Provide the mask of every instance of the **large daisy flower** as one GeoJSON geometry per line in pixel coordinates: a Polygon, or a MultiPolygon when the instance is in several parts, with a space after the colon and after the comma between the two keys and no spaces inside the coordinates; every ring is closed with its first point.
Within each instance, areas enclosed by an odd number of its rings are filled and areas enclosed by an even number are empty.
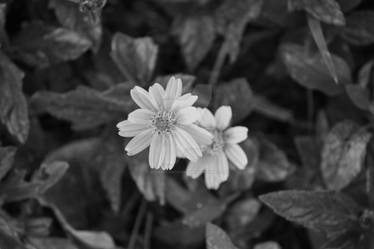
{"type": "Polygon", "coordinates": [[[193,178],[198,178],[203,173],[205,173],[205,182],[207,187],[211,189],[218,189],[219,185],[228,179],[229,173],[229,161],[239,169],[244,169],[249,161],[243,149],[237,144],[247,139],[248,128],[242,126],[230,127],[229,126],[232,116],[232,111],[230,106],[221,106],[214,115],[206,108],[199,110],[200,114],[200,117],[197,123],[202,127],[210,131],[215,136],[211,144],[206,146],[202,145],[203,157],[197,161],[189,163],[186,171],[187,175],[193,178]]]}
{"type": "Polygon", "coordinates": [[[129,156],[135,155],[150,146],[149,153],[149,163],[151,168],[160,169],[172,169],[176,161],[176,157],[177,153],[182,155],[192,161],[196,161],[202,156],[202,152],[198,144],[207,144],[211,143],[213,136],[207,131],[193,123],[199,118],[199,113],[196,108],[191,106],[196,102],[197,97],[189,93],[182,95],[182,80],[171,77],[165,90],[160,84],[156,83],[150,87],[148,91],[142,88],[137,86],[132,89],[130,93],[133,100],[140,108],[132,112],[128,115],[128,119],[117,124],[119,131],[119,135],[125,137],[135,137],[126,145],[125,150],[129,156]]]}

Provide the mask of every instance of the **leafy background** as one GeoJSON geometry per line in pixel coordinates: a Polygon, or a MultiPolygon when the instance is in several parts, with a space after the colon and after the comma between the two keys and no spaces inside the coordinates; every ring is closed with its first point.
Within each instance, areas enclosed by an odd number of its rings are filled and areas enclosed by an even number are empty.
{"type": "Polygon", "coordinates": [[[374,247],[374,181],[372,127],[374,109],[373,86],[374,2],[369,0],[109,0],[2,0],[0,6],[0,249],[36,249],[193,248],[224,249],[244,248],[267,249],[370,249],[374,247]],[[135,108],[128,91],[135,85],[146,87],[155,82],[166,83],[170,75],[177,75],[183,79],[186,91],[191,91],[199,96],[198,105],[214,109],[223,104],[233,106],[234,123],[248,126],[250,138],[242,144],[249,159],[248,167],[242,171],[232,169],[229,180],[217,191],[208,191],[201,180],[192,180],[184,176],[185,161],[181,160],[172,172],[150,171],[145,153],[130,158],[125,156],[123,147],[126,142],[117,135],[115,124],[135,108]]]}

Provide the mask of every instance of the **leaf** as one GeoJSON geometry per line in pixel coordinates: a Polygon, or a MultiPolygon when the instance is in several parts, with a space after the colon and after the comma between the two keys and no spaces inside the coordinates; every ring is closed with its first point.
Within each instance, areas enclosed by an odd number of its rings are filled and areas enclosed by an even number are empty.
{"type": "Polygon", "coordinates": [[[214,105],[216,109],[222,105],[227,105],[231,106],[233,114],[233,118],[232,123],[237,123],[246,118],[250,114],[253,109],[255,104],[254,102],[253,93],[246,79],[242,78],[236,79],[231,81],[224,84],[219,85],[215,91],[215,100],[214,105]]]}
{"type": "Polygon", "coordinates": [[[292,112],[290,110],[278,105],[277,104],[270,101],[270,100],[263,96],[256,94],[252,96],[253,100],[252,100],[254,107],[253,107],[256,112],[273,119],[285,122],[291,122],[291,124],[294,120],[294,116],[292,112]]]}
{"type": "Polygon", "coordinates": [[[39,249],[77,249],[77,247],[70,241],[66,239],[60,238],[49,237],[49,238],[29,237],[28,239],[31,244],[35,247],[39,249]]]}
{"type": "Polygon", "coordinates": [[[148,201],[154,201],[158,200],[161,204],[165,204],[165,179],[166,177],[164,171],[160,170],[155,170],[151,169],[148,163],[148,158],[145,152],[144,152],[132,157],[125,156],[128,163],[129,170],[131,175],[137,186],[139,190],[148,201]]]}
{"type": "Polygon", "coordinates": [[[287,191],[283,191],[275,192],[260,196],[260,200],[272,209],[277,214],[288,220],[314,230],[324,232],[329,237],[337,235],[353,229],[358,225],[358,218],[361,211],[357,204],[352,199],[341,193],[326,191],[307,191],[289,190],[287,191]]]}
{"type": "Polygon", "coordinates": [[[223,230],[219,227],[213,224],[209,223],[206,226],[206,239],[207,249],[237,249],[229,237],[224,230],[223,230]]]}
{"type": "Polygon", "coordinates": [[[114,120],[118,120],[127,112],[133,109],[133,103],[129,95],[130,86],[127,84],[119,84],[103,92],[98,91],[84,86],[80,86],[74,90],[63,94],[53,92],[41,91],[33,95],[31,101],[34,108],[38,113],[46,112],[58,118],[72,122],[73,128],[79,130],[90,129],[107,123],[114,120]]]}
{"type": "Polygon", "coordinates": [[[325,139],[322,151],[322,155],[321,170],[326,184],[329,189],[338,190],[342,189],[350,184],[351,182],[361,171],[366,153],[366,147],[372,135],[364,129],[360,129],[356,124],[349,121],[345,121],[335,125],[327,135],[325,139]]]}
{"type": "Polygon", "coordinates": [[[234,1],[224,1],[222,5],[217,9],[215,14],[216,18],[217,31],[224,36],[225,40],[221,48],[227,50],[229,55],[230,61],[232,63],[237,59],[240,49],[240,44],[245,29],[248,23],[249,22],[255,19],[260,15],[262,7],[263,0],[238,0],[234,1]]]}
{"type": "Polygon", "coordinates": [[[35,198],[39,195],[42,184],[41,182],[31,182],[25,181],[25,177],[26,173],[25,171],[13,171],[6,179],[6,180],[0,183],[0,203],[6,202],[10,202],[19,201],[31,198],[35,198]]]}
{"type": "Polygon", "coordinates": [[[158,46],[154,43],[152,39],[148,37],[140,38],[135,39],[131,37],[121,33],[117,33],[112,37],[111,52],[111,56],[114,61],[120,70],[127,79],[134,82],[149,83],[152,77],[155,67],[158,51],[158,46]]]}
{"type": "Polygon", "coordinates": [[[294,171],[294,167],[290,164],[284,152],[279,149],[276,145],[269,141],[264,138],[259,137],[259,159],[257,167],[258,168],[257,175],[261,180],[269,182],[283,181],[294,171]]]}
{"type": "Polygon", "coordinates": [[[54,9],[56,16],[59,21],[65,28],[76,31],[76,32],[81,34],[88,38],[91,42],[94,51],[98,51],[101,43],[101,39],[103,31],[102,30],[101,20],[100,18],[94,22],[90,19],[88,15],[84,15],[78,8],[77,4],[68,1],[54,0],[50,0],[49,5],[50,8],[54,9]]]}
{"type": "Polygon", "coordinates": [[[276,242],[270,241],[266,242],[264,242],[256,244],[254,248],[255,249],[281,249],[280,245],[276,242]]]}
{"type": "Polygon", "coordinates": [[[57,63],[76,59],[89,49],[91,45],[91,41],[84,36],[74,31],[60,27],[59,28],[50,26],[41,22],[35,22],[24,25],[21,31],[13,42],[14,46],[18,49],[16,51],[16,56],[29,65],[41,68],[44,68],[57,63]]]}
{"type": "Polygon", "coordinates": [[[324,63],[320,53],[314,54],[308,54],[304,47],[294,44],[287,44],[282,46],[281,52],[283,60],[291,77],[297,82],[308,89],[317,90],[321,91],[329,95],[335,95],[341,93],[343,89],[341,85],[347,84],[352,82],[350,68],[343,59],[335,55],[331,55],[336,69],[338,82],[342,84],[336,85],[324,63]]]}
{"type": "Polygon", "coordinates": [[[189,70],[193,70],[197,67],[207,54],[212,46],[216,36],[215,24],[213,18],[209,15],[194,15],[185,18],[181,18],[176,20],[174,24],[174,29],[173,33],[177,35],[185,60],[189,70]]]}
{"type": "Polygon", "coordinates": [[[357,11],[351,14],[347,18],[347,22],[346,26],[342,28],[342,35],[345,40],[354,45],[361,46],[365,46],[374,43],[374,26],[370,24],[374,22],[374,11],[364,10],[362,11],[357,11]]]}
{"type": "Polygon", "coordinates": [[[106,192],[112,208],[115,212],[119,211],[121,205],[122,187],[122,175],[126,165],[126,161],[124,157],[122,139],[117,136],[116,132],[111,129],[110,128],[111,134],[106,136],[102,137],[96,147],[93,151],[92,157],[94,162],[97,166],[99,172],[101,183],[104,188],[106,192]]]}
{"type": "Polygon", "coordinates": [[[74,230],[69,231],[71,232],[72,236],[87,247],[93,249],[115,249],[116,247],[114,242],[112,238],[108,233],[104,232],[84,231],[74,230]]]}
{"type": "Polygon", "coordinates": [[[156,228],[154,232],[154,236],[159,240],[167,244],[176,246],[177,245],[184,245],[184,246],[201,244],[201,243],[205,238],[204,232],[205,228],[204,226],[200,227],[192,227],[185,225],[179,220],[170,223],[168,222],[163,222],[160,226],[156,228]]]}
{"type": "Polygon", "coordinates": [[[321,21],[329,24],[338,25],[345,25],[345,19],[343,14],[338,3],[334,0],[288,0],[288,7],[289,11],[300,10],[305,10],[315,18],[321,21]]]}
{"type": "Polygon", "coordinates": [[[10,147],[0,147],[0,180],[4,178],[4,177],[9,171],[13,165],[14,159],[17,149],[14,147],[8,146],[10,147]]]}
{"type": "Polygon", "coordinates": [[[330,73],[335,82],[335,83],[339,83],[337,74],[335,66],[330,53],[327,46],[327,42],[326,41],[322,30],[321,23],[312,17],[308,16],[307,18],[309,27],[311,31],[314,41],[315,41],[322,56],[322,58],[330,73]]]}
{"type": "Polygon", "coordinates": [[[64,175],[68,169],[69,168],[69,164],[65,162],[57,162],[59,161],[51,163],[46,163],[42,164],[38,171],[33,175],[33,182],[41,182],[40,193],[43,193],[58,182],[64,175]]]}
{"type": "Polygon", "coordinates": [[[353,9],[359,5],[361,4],[362,0],[337,0],[338,3],[341,8],[341,9],[343,12],[347,12],[353,9]]]}
{"type": "Polygon", "coordinates": [[[347,94],[354,104],[359,108],[365,110],[369,110],[371,102],[369,96],[369,91],[368,93],[367,89],[362,88],[360,85],[354,84],[348,84],[345,86],[346,92],[347,94]]]}
{"type": "Polygon", "coordinates": [[[249,197],[239,201],[232,205],[228,210],[225,219],[227,224],[228,230],[229,231],[235,233],[244,228],[255,219],[259,212],[261,207],[261,203],[256,199],[252,198],[249,197]]]}
{"type": "Polygon", "coordinates": [[[24,75],[24,73],[16,67],[16,65],[11,62],[6,55],[0,52],[0,104],[0,122],[6,126],[9,133],[16,138],[18,142],[25,143],[28,136],[30,124],[29,125],[28,111],[26,99],[22,91],[22,82],[24,75]]]}

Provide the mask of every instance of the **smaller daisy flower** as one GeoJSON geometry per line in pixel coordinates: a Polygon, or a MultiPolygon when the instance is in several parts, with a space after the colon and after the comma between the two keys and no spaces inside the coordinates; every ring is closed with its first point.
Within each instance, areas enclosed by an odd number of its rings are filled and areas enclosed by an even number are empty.
{"type": "Polygon", "coordinates": [[[190,93],[182,95],[182,80],[171,77],[165,90],[160,84],[156,83],[149,88],[149,91],[137,86],[132,89],[130,93],[133,100],[140,108],[132,112],[128,115],[128,119],[117,124],[119,131],[119,135],[125,137],[135,137],[126,145],[125,150],[129,156],[134,155],[149,147],[149,163],[151,168],[160,169],[172,169],[176,161],[176,157],[177,153],[182,155],[192,161],[196,161],[203,155],[198,143],[202,143],[207,144],[211,143],[213,137],[209,132],[194,124],[199,116],[196,108],[191,106],[197,101],[197,96],[191,95],[190,93]]]}
{"type": "Polygon", "coordinates": [[[202,146],[203,153],[203,157],[195,162],[190,162],[187,168],[186,174],[193,178],[198,178],[203,173],[205,173],[205,182],[207,187],[213,189],[218,189],[219,185],[228,179],[229,173],[229,161],[239,169],[244,169],[249,161],[243,149],[237,144],[247,139],[248,128],[242,126],[230,127],[229,126],[232,116],[232,111],[230,106],[221,106],[216,112],[214,116],[209,110],[205,108],[199,110],[200,118],[197,122],[198,125],[210,131],[214,135],[213,142],[207,146],[202,146]]]}

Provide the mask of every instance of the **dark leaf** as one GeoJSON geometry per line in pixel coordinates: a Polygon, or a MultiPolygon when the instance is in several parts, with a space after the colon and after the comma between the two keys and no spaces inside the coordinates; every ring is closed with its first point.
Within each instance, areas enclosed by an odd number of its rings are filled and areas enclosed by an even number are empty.
{"type": "Polygon", "coordinates": [[[37,112],[46,112],[58,118],[70,121],[73,125],[73,128],[79,130],[92,128],[109,122],[115,120],[119,120],[126,113],[133,109],[133,103],[129,94],[130,88],[129,84],[118,84],[104,92],[100,92],[91,88],[80,86],[75,90],[63,94],[42,91],[33,95],[32,99],[32,103],[37,112]]]}
{"type": "Polygon", "coordinates": [[[209,223],[206,226],[206,239],[207,249],[237,249],[229,237],[224,230],[223,230],[219,227],[213,224],[209,223]]]}
{"type": "Polygon", "coordinates": [[[7,234],[2,231],[0,231],[0,248],[5,249],[27,249],[27,247],[22,244],[19,240],[13,237],[8,234],[7,234]]]}
{"type": "Polygon", "coordinates": [[[231,106],[233,114],[233,118],[232,123],[236,123],[241,121],[249,115],[253,109],[255,104],[252,91],[246,79],[242,78],[241,79],[237,79],[218,86],[215,91],[215,100],[214,105],[216,109],[222,105],[227,105],[231,106]]]}
{"type": "Polygon", "coordinates": [[[155,170],[151,169],[148,163],[148,154],[144,152],[134,157],[125,156],[129,167],[130,173],[137,186],[139,190],[144,196],[148,201],[154,201],[158,200],[161,204],[165,204],[165,184],[166,177],[164,171],[160,170],[155,170]]]}
{"type": "Polygon", "coordinates": [[[68,169],[70,165],[65,162],[54,162],[52,163],[48,163],[42,164],[38,171],[33,175],[33,182],[41,182],[40,193],[43,193],[58,182],[64,175],[68,169]]]}
{"type": "Polygon", "coordinates": [[[291,190],[285,191],[276,192],[260,196],[260,199],[267,205],[274,210],[274,212],[288,220],[304,226],[308,228],[326,233],[329,236],[333,236],[337,234],[341,234],[354,228],[358,225],[358,217],[361,210],[354,201],[342,193],[325,191],[304,191],[291,190]]]}
{"type": "Polygon", "coordinates": [[[294,120],[294,117],[292,112],[288,109],[278,105],[277,104],[272,102],[268,99],[263,96],[257,94],[251,97],[254,99],[252,100],[254,107],[253,107],[256,112],[271,118],[277,120],[284,122],[291,122],[291,124],[294,120]]]}
{"type": "Polygon", "coordinates": [[[22,92],[22,80],[25,74],[17,68],[8,58],[6,55],[0,52],[0,119],[1,123],[5,124],[10,134],[16,138],[18,142],[23,143],[26,141],[29,131],[29,125],[28,111],[26,99],[22,92]]]}
{"type": "Polygon", "coordinates": [[[253,198],[247,198],[243,200],[241,200],[232,205],[228,211],[225,218],[228,227],[228,231],[232,232],[233,233],[239,232],[238,230],[242,229],[252,222],[258,214],[260,210],[261,207],[261,203],[257,200],[253,198]]]}
{"type": "Polygon", "coordinates": [[[305,48],[295,44],[287,44],[282,47],[281,51],[284,62],[290,75],[294,80],[308,89],[319,90],[329,95],[334,95],[340,93],[343,89],[341,85],[344,84],[352,83],[350,68],[343,59],[335,55],[331,55],[336,69],[339,85],[335,84],[335,83],[323,61],[323,59],[320,53],[314,54],[309,54],[305,48]]]}
{"type": "Polygon", "coordinates": [[[279,149],[276,145],[269,141],[264,138],[260,137],[259,140],[259,159],[257,169],[258,167],[257,175],[261,180],[269,182],[273,182],[285,180],[294,170],[294,168],[289,162],[284,152],[279,149]]]}
{"type": "Polygon", "coordinates": [[[79,9],[77,4],[66,0],[62,1],[63,0],[50,0],[49,6],[54,9],[57,17],[59,21],[64,27],[68,29],[73,30],[87,37],[92,43],[94,51],[97,51],[99,48],[101,43],[102,29],[100,17],[95,23],[90,19],[88,15],[84,15],[79,9]]]}
{"type": "Polygon", "coordinates": [[[244,31],[248,23],[249,22],[255,19],[260,15],[262,7],[263,0],[239,0],[235,1],[224,1],[222,5],[217,9],[216,14],[216,23],[218,32],[223,35],[225,39],[221,49],[227,50],[232,64],[235,61],[239,53],[240,49],[240,45],[244,31]]]}
{"type": "Polygon", "coordinates": [[[307,21],[308,19],[308,24],[312,34],[313,38],[316,43],[319,50],[322,56],[322,58],[330,73],[335,82],[335,83],[339,83],[337,74],[335,66],[330,53],[328,49],[326,40],[322,30],[322,27],[320,22],[312,17],[308,16],[307,21]]]}
{"type": "Polygon", "coordinates": [[[111,52],[111,56],[114,61],[120,70],[127,79],[134,82],[138,82],[143,84],[147,83],[151,80],[155,66],[156,61],[158,52],[158,46],[154,43],[152,39],[148,37],[135,39],[131,37],[121,33],[117,33],[113,36],[112,43],[111,52]]]}
{"type": "Polygon", "coordinates": [[[96,148],[93,152],[93,160],[97,165],[99,171],[100,177],[101,182],[104,188],[111,203],[112,209],[117,212],[119,211],[121,203],[122,187],[122,175],[126,165],[126,162],[123,149],[123,143],[121,143],[121,138],[113,131],[112,135],[105,136],[101,139],[96,148]]]}
{"type": "Polygon", "coordinates": [[[16,153],[16,148],[14,147],[0,147],[0,180],[7,174],[13,165],[14,159],[14,157],[16,153]]]}
{"type": "Polygon", "coordinates": [[[305,10],[315,18],[321,21],[329,24],[338,25],[345,25],[345,19],[343,14],[338,3],[334,0],[288,0],[288,7],[290,11],[299,10],[305,10]]]}
{"type": "Polygon", "coordinates": [[[170,245],[184,245],[184,246],[200,244],[204,239],[204,232],[205,228],[204,226],[198,227],[192,227],[185,225],[179,220],[169,223],[167,222],[156,228],[154,234],[157,239],[161,241],[170,245]]]}
{"type": "Polygon", "coordinates": [[[353,9],[359,5],[361,4],[362,0],[337,0],[337,3],[338,1],[340,7],[343,12],[347,12],[353,9]]]}
{"type": "Polygon", "coordinates": [[[361,87],[360,85],[356,84],[348,84],[345,86],[346,92],[347,94],[355,105],[359,108],[365,110],[369,110],[371,103],[368,90],[361,87]]]}
{"type": "Polygon", "coordinates": [[[214,19],[208,15],[195,15],[185,18],[177,19],[174,25],[174,32],[178,37],[181,48],[187,65],[190,70],[194,70],[204,58],[209,51],[214,41],[216,34],[214,19]]]}
{"type": "Polygon", "coordinates": [[[358,11],[353,13],[347,17],[347,22],[346,26],[342,28],[342,35],[349,43],[360,46],[370,45],[370,44],[374,43],[374,26],[370,24],[374,22],[374,11],[365,10],[363,11],[358,11]]]}
{"type": "Polygon", "coordinates": [[[364,129],[360,129],[357,125],[349,121],[345,121],[334,126],[325,138],[322,154],[322,158],[321,169],[325,182],[329,189],[339,190],[347,186],[361,171],[366,153],[366,148],[372,134],[364,129]]]}
{"type": "Polygon", "coordinates": [[[24,25],[21,31],[12,43],[16,48],[16,56],[29,65],[41,68],[64,61],[73,60],[79,57],[90,48],[91,42],[88,38],[72,30],[60,27],[59,28],[50,26],[40,22],[35,22],[24,25]]]}

